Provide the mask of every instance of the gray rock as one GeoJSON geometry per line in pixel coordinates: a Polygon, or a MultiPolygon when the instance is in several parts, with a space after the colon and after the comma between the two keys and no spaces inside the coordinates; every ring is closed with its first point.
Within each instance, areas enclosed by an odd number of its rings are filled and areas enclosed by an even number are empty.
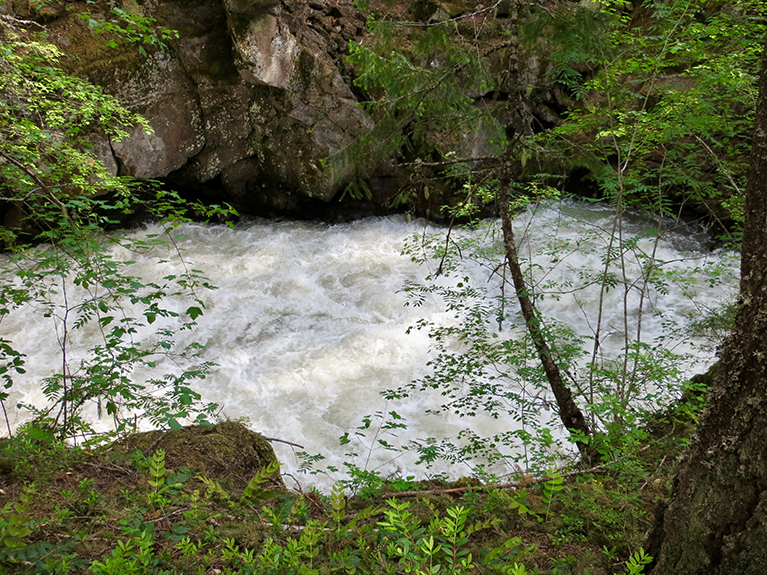
{"type": "Polygon", "coordinates": [[[149,121],[153,130],[148,134],[141,126],[130,130],[128,138],[111,143],[114,154],[120,161],[122,174],[144,179],[162,177],[179,168],[202,150],[206,140],[196,88],[177,59],[161,52],[150,57],[139,70],[136,76],[129,79],[122,84],[118,93],[123,102],[134,108],[138,108],[149,121]]]}
{"type": "Polygon", "coordinates": [[[55,39],[77,58],[77,71],[116,95],[127,106],[144,114],[152,128],[150,134],[139,127],[129,130],[128,138],[110,143],[114,158],[104,151],[110,147],[102,142],[100,153],[124,174],[143,179],[171,177],[191,185],[203,184],[217,178],[235,200],[247,201],[252,189],[262,196],[272,192],[257,183],[265,177],[276,194],[289,193],[291,199],[261,198],[257,201],[276,206],[296,204],[296,195],[329,200],[349,178],[352,170],[343,167],[331,175],[323,166],[325,157],[346,147],[370,127],[338,67],[350,38],[361,31],[365,20],[349,0],[339,0],[337,11],[320,11],[296,0],[156,0],[139,4],[145,16],[155,18],[160,26],[179,31],[179,38],[170,41],[167,50],[155,50],[143,58],[130,46],[110,52],[83,43],[104,41],[83,31],[84,23],[66,13],[57,21],[55,39]],[[341,47],[324,31],[335,25],[343,26],[341,47]]]}
{"type": "Polygon", "coordinates": [[[230,16],[230,29],[236,51],[236,63],[238,71],[244,80],[253,84],[260,84],[287,89],[294,72],[296,59],[299,49],[296,39],[279,19],[271,14],[265,14],[259,17],[247,19],[230,16]]]}

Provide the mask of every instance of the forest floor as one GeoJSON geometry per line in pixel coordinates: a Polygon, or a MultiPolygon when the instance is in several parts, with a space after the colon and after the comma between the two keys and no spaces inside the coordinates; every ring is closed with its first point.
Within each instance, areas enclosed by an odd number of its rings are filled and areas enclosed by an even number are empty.
{"type": "Polygon", "coordinates": [[[331,494],[286,489],[267,441],[238,423],[132,435],[110,447],[93,450],[67,447],[34,428],[0,445],[0,573],[307,573],[438,573],[485,573],[620,574],[628,572],[627,562],[641,563],[641,548],[652,526],[655,507],[666,499],[677,460],[692,431],[696,416],[681,408],[647,423],[631,445],[623,444],[623,453],[605,453],[605,464],[550,473],[541,477],[520,473],[513,484],[496,486],[465,478],[452,483],[396,481],[366,485],[359,482],[345,492],[338,486],[331,494]]]}

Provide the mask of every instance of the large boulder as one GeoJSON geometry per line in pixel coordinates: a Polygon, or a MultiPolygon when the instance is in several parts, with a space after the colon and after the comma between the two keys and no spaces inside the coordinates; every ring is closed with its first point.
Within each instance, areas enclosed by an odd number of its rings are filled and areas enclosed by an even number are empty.
{"type": "Polygon", "coordinates": [[[179,37],[168,41],[165,49],[149,48],[144,55],[123,40],[119,49],[106,49],[107,36],[92,33],[77,13],[93,6],[74,4],[73,9],[59,14],[48,24],[53,39],[71,56],[70,70],[100,85],[147,118],[153,132],[133,128],[126,139],[100,148],[105,159],[114,164],[119,173],[141,179],[168,178],[182,185],[224,187],[233,203],[288,209],[303,197],[329,200],[350,179],[351,169],[342,167],[332,174],[324,168],[326,157],[341,150],[371,127],[350,89],[350,79],[344,57],[350,39],[362,36],[365,19],[349,0],[312,4],[294,0],[161,0],[134,3],[125,1],[122,9],[155,19],[159,26],[178,32],[179,37]]]}
{"type": "MultiPolygon", "coordinates": [[[[363,112],[352,89],[352,68],[346,59],[351,41],[364,39],[364,15],[348,0],[116,0],[126,12],[154,19],[159,27],[178,32],[178,37],[165,41],[166,47],[132,43],[129,38],[92,32],[82,15],[103,3],[51,1],[42,4],[24,0],[5,0],[0,9],[45,21],[51,37],[68,56],[68,71],[84,76],[117,96],[127,106],[148,118],[152,133],[134,127],[123,141],[97,142],[98,153],[115,173],[146,179],[165,179],[175,186],[233,204],[243,212],[265,216],[308,208],[312,214],[332,212],[327,202],[351,181],[356,168],[337,160],[354,141],[372,128],[372,122],[363,112]],[[324,161],[335,154],[334,162],[324,161]]],[[[435,131],[428,142],[435,154],[490,155],[498,153],[498,127],[510,122],[507,100],[478,88],[466,92],[484,109],[492,108],[495,121],[476,129],[474,133],[460,137],[435,131]]],[[[530,94],[527,107],[541,123],[556,125],[562,95],[544,79],[551,63],[531,53],[522,55],[520,82],[530,94]]],[[[393,205],[391,200],[403,192],[420,194],[408,170],[384,161],[359,171],[369,173],[373,207],[393,205]]],[[[478,6],[465,0],[420,1],[389,6],[395,19],[415,19],[432,22],[473,12],[478,6]]],[[[450,181],[441,187],[437,182],[415,205],[421,213],[438,218],[442,206],[459,200],[450,181]]],[[[520,86],[504,86],[508,54],[500,49],[488,51],[487,66],[505,92],[513,95],[520,86]]],[[[483,50],[505,36],[507,26],[504,19],[487,16],[483,50]]],[[[458,34],[471,32],[472,21],[459,22],[458,34]]],[[[502,17],[504,4],[499,4],[495,16],[502,17]]]]}

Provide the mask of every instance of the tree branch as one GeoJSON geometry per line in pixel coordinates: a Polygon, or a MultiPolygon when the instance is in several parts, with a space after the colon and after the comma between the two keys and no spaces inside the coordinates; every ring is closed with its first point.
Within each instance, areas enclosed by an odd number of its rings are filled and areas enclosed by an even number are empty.
{"type": "Polygon", "coordinates": [[[10,162],[23,171],[34,180],[37,185],[45,192],[45,196],[55,205],[59,208],[67,221],[71,221],[67,208],[56,196],[50,188],[29,168],[11,156],[1,151],[0,152],[0,156],[10,162]]]}

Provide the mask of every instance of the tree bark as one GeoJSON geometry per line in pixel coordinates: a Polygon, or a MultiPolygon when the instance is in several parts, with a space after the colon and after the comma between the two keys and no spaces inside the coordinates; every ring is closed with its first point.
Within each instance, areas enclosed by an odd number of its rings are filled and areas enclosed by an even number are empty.
{"type": "MultiPolygon", "coordinates": [[[[573,399],[571,392],[562,379],[561,372],[554,359],[544,336],[540,318],[529,295],[523,272],[520,265],[513,230],[509,204],[509,187],[510,179],[508,175],[501,177],[498,199],[506,258],[512,277],[515,290],[527,328],[538,354],[551,389],[555,397],[560,419],[571,434],[584,439],[591,437],[591,431],[584,415],[573,399]]],[[[576,439],[575,443],[583,457],[589,462],[598,461],[598,454],[587,442],[576,439]]]]}
{"type": "MultiPolygon", "coordinates": [[[[551,389],[555,397],[560,419],[568,431],[576,437],[575,443],[582,457],[588,462],[592,463],[598,461],[598,453],[584,439],[590,438],[592,434],[584,415],[573,399],[571,391],[564,383],[560,370],[553,357],[544,335],[540,318],[529,293],[520,264],[513,231],[509,191],[511,182],[514,178],[513,161],[520,140],[527,132],[521,103],[512,96],[509,100],[511,107],[510,139],[506,150],[504,163],[501,169],[498,202],[502,228],[506,258],[512,277],[515,290],[527,328],[537,352],[551,389]]],[[[509,43],[506,89],[510,94],[518,93],[519,59],[518,22],[520,0],[511,0],[509,32],[511,37],[509,43]]]]}
{"type": "Polygon", "coordinates": [[[746,215],[743,238],[739,308],[733,332],[721,348],[719,378],[708,399],[709,406],[676,476],[668,506],[658,517],[648,544],[648,553],[657,558],[652,570],[653,575],[717,574],[722,575],[762,575],[767,572],[767,45],[762,60],[751,163],[746,194],[746,215]]]}

